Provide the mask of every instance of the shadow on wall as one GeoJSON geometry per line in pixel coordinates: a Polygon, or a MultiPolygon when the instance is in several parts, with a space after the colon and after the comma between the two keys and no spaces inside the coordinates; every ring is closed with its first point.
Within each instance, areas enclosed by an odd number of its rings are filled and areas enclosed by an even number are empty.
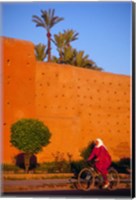
{"type": "MultiPolygon", "coordinates": [[[[17,166],[25,170],[24,157],[25,153],[21,153],[17,155],[15,159],[16,159],[16,166],[17,166]]],[[[35,155],[32,155],[30,159],[30,163],[29,170],[32,170],[36,168],[38,164],[37,163],[37,159],[35,155]]]]}

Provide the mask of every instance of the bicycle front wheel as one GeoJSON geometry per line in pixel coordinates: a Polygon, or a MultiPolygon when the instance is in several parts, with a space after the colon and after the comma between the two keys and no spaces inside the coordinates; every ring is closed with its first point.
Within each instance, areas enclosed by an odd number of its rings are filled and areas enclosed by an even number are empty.
{"type": "Polygon", "coordinates": [[[117,171],[113,168],[110,168],[108,171],[108,180],[110,183],[109,189],[114,190],[112,189],[116,189],[119,183],[119,175],[117,171]]]}
{"type": "Polygon", "coordinates": [[[78,183],[79,189],[86,191],[90,190],[90,189],[94,182],[94,178],[93,173],[90,169],[86,168],[85,168],[81,170],[78,176],[78,183]]]}

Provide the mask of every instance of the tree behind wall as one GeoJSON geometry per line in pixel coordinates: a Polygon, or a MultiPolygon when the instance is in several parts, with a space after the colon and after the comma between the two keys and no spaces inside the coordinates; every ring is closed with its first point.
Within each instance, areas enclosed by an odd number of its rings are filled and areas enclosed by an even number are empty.
{"type": "Polygon", "coordinates": [[[32,21],[36,23],[36,27],[43,27],[47,32],[48,45],[47,46],[48,50],[47,48],[48,56],[48,62],[50,62],[51,58],[51,29],[54,25],[63,20],[64,19],[57,16],[55,16],[55,9],[51,10],[53,9],[49,9],[48,11],[44,10],[41,10],[41,19],[39,16],[33,15],[32,17],[32,21]]]}

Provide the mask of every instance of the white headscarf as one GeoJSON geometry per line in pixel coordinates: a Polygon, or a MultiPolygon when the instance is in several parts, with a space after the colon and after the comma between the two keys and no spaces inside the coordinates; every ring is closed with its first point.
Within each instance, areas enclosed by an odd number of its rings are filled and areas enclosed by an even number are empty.
{"type": "Polygon", "coordinates": [[[98,148],[102,146],[104,146],[106,150],[108,148],[106,147],[101,139],[97,138],[96,141],[99,143],[94,147],[98,148]]]}

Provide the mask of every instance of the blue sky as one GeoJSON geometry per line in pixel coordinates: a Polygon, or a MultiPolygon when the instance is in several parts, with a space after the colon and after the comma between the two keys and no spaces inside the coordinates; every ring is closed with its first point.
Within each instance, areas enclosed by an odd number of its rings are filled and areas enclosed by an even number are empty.
{"type": "MultiPolygon", "coordinates": [[[[46,33],[44,29],[40,27],[36,27],[34,22],[32,22],[32,15],[41,16],[41,10],[55,9],[55,15],[59,16],[64,18],[64,20],[54,26],[51,31],[52,35],[56,34],[59,32],[63,32],[64,29],[72,29],[79,33],[79,39],[70,44],[78,50],[84,50],[86,55],[87,53],[92,60],[99,66],[103,68],[105,72],[109,72],[119,74],[131,75],[131,68],[132,70],[131,61],[132,47],[131,42],[132,40],[131,35],[132,33],[131,28],[132,28],[131,24],[132,20],[131,16],[132,8],[132,2],[64,2],[60,2],[21,2],[23,3],[15,2],[5,2],[1,3],[2,9],[2,28],[1,35],[14,38],[31,41],[35,44],[42,43],[47,44],[46,33]]],[[[56,47],[52,44],[52,54],[57,55],[56,47]]]]}

